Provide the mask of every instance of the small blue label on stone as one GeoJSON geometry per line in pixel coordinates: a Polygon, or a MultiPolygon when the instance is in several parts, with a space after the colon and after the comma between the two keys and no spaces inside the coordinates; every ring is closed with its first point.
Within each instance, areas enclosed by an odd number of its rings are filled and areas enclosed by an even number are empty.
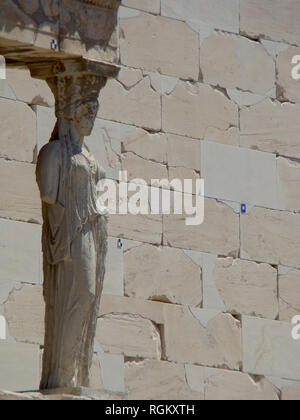
{"type": "Polygon", "coordinates": [[[247,209],[246,204],[241,204],[241,213],[244,214],[246,213],[247,209]]]}

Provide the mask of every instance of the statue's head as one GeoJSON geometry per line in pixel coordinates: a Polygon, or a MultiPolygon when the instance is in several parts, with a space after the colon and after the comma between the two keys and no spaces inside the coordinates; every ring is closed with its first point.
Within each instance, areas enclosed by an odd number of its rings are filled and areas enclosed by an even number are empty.
{"type": "Polygon", "coordinates": [[[94,125],[95,119],[97,115],[99,107],[98,100],[94,99],[90,99],[78,104],[74,112],[74,119],[73,121],[75,130],[77,131],[80,137],[90,136],[94,125]]]}

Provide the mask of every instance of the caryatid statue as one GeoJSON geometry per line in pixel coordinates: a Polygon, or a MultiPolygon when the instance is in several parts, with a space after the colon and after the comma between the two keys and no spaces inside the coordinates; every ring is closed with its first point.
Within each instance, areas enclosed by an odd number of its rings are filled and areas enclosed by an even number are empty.
{"type": "Polygon", "coordinates": [[[37,172],[37,180],[41,195],[43,218],[43,237],[44,297],[46,306],[45,327],[45,336],[41,390],[70,387],[89,387],[89,371],[92,363],[94,339],[105,270],[105,259],[107,248],[107,216],[97,204],[97,183],[106,175],[85,144],[84,137],[90,136],[98,110],[98,98],[100,89],[105,85],[106,77],[94,74],[75,72],[70,74],[63,72],[47,79],[56,99],[56,109],[57,123],[49,143],[43,147],[38,157],[37,172]]]}

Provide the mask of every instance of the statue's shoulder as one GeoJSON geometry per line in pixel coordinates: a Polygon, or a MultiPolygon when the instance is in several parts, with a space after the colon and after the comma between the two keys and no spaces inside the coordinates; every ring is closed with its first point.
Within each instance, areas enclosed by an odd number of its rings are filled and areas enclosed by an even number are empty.
{"type": "Polygon", "coordinates": [[[39,154],[38,158],[38,162],[52,161],[54,160],[60,162],[62,154],[62,145],[60,141],[58,140],[54,140],[44,145],[39,154]]]}

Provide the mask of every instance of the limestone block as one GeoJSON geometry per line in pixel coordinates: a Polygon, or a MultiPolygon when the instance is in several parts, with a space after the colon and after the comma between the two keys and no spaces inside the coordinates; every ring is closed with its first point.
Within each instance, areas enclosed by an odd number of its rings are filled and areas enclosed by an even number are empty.
{"type": "Polygon", "coordinates": [[[43,106],[36,106],[37,129],[37,154],[45,144],[49,142],[57,120],[56,119],[54,108],[51,108],[43,106]]]}
{"type": "Polygon", "coordinates": [[[101,317],[98,321],[96,337],[102,348],[105,352],[113,354],[123,354],[128,357],[137,357],[157,359],[161,359],[161,343],[160,334],[157,328],[152,322],[137,315],[121,314],[109,314],[101,317]]]}
{"type": "Polygon", "coordinates": [[[257,94],[264,95],[272,89],[275,85],[275,64],[272,58],[266,51],[262,45],[247,38],[220,32],[214,32],[211,36],[204,41],[201,47],[200,64],[204,82],[216,86],[220,86],[228,88],[237,88],[244,91],[249,91],[257,94]]]}
{"type": "Polygon", "coordinates": [[[162,97],[163,129],[166,132],[201,139],[205,137],[206,132],[211,126],[222,131],[227,131],[230,126],[238,126],[238,109],[237,105],[230,101],[223,93],[204,84],[194,84],[179,82],[172,94],[162,97]]]}
{"type": "Polygon", "coordinates": [[[281,399],[284,401],[300,401],[300,383],[298,382],[290,382],[290,383],[284,386],[282,390],[281,399]]]}
{"type": "Polygon", "coordinates": [[[127,252],[125,256],[125,295],[131,297],[148,300],[154,300],[179,304],[188,304],[194,306],[200,305],[202,301],[202,293],[201,270],[183,251],[170,248],[162,247],[158,248],[150,245],[143,245],[127,252]]]}
{"type": "Polygon", "coordinates": [[[151,13],[158,14],[160,13],[160,0],[123,0],[121,5],[136,9],[151,13]]]}
{"type": "Polygon", "coordinates": [[[124,153],[122,156],[122,170],[127,171],[128,177],[128,181],[131,181],[135,179],[141,179],[147,182],[148,185],[151,185],[151,179],[167,179],[168,177],[167,167],[165,165],[148,160],[142,158],[132,153],[124,153]]]}
{"type": "Polygon", "coordinates": [[[242,321],[243,329],[243,364],[245,372],[257,375],[272,376],[279,378],[284,378],[294,380],[300,380],[300,361],[299,357],[300,345],[300,341],[292,339],[292,324],[255,318],[251,318],[245,316],[242,321]]]}
{"type": "Polygon", "coordinates": [[[25,284],[18,290],[12,292],[4,306],[4,312],[10,334],[16,341],[43,345],[44,341],[44,316],[45,310],[43,297],[42,286],[25,284]]]}
{"type": "Polygon", "coordinates": [[[241,146],[273,153],[285,156],[300,158],[300,145],[299,141],[300,119],[300,106],[287,103],[272,102],[271,100],[267,100],[262,103],[246,108],[241,109],[240,113],[241,121],[241,146]]]}
{"type": "Polygon", "coordinates": [[[300,197],[299,193],[300,185],[300,162],[283,158],[278,158],[277,162],[279,174],[279,179],[282,196],[283,202],[285,204],[284,208],[287,210],[300,212],[300,197]]]}
{"type": "Polygon", "coordinates": [[[199,74],[199,43],[198,34],[194,31],[186,24],[182,22],[148,14],[140,13],[137,17],[120,19],[120,28],[122,35],[120,42],[121,63],[128,66],[138,68],[142,68],[149,71],[156,72],[185,79],[198,80],[199,74]]]}
{"type": "Polygon", "coordinates": [[[100,309],[100,315],[110,314],[115,313],[126,313],[134,315],[138,315],[143,318],[148,319],[152,321],[156,324],[164,324],[164,315],[163,313],[165,304],[160,302],[147,301],[140,299],[125,297],[120,297],[108,295],[104,295],[101,300],[100,309]]]}
{"type": "Polygon", "coordinates": [[[219,314],[215,311],[192,309],[188,307],[170,305],[166,305],[164,310],[165,318],[165,347],[167,360],[175,362],[206,365],[212,367],[225,367],[234,370],[240,370],[242,356],[241,349],[241,328],[240,323],[229,314],[219,314]]]}
{"type": "Polygon", "coordinates": [[[163,216],[164,221],[163,225],[164,233],[164,244],[173,247],[194,250],[216,254],[237,256],[239,247],[239,215],[234,212],[230,207],[225,204],[212,199],[205,199],[205,216],[203,224],[198,226],[186,226],[185,221],[185,216],[175,215],[163,216]]]}
{"type": "Polygon", "coordinates": [[[45,81],[37,79],[31,78],[29,70],[21,70],[8,68],[6,76],[7,76],[7,80],[16,97],[17,100],[31,104],[53,107],[54,105],[54,97],[49,87],[45,81]]]}
{"type": "Polygon", "coordinates": [[[149,160],[161,163],[163,164],[167,162],[168,142],[168,138],[164,133],[159,133],[151,134],[144,130],[136,128],[128,132],[127,132],[123,143],[122,144],[122,148],[123,152],[130,152],[146,160],[149,160]]]}
{"type": "Polygon", "coordinates": [[[198,392],[193,392],[186,383],[184,366],[180,364],[170,363],[163,361],[146,360],[139,362],[127,362],[125,368],[125,376],[126,390],[128,393],[128,399],[133,400],[202,400],[204,399],[204,395],[198,392]]]}
{"type": "Polygon", "coordinates": [[[111,215],[109,220],[108,231],[109,236],[117,237],[155,244],[161,244],[162,238],[162,216],[158,215],[129,215],[111,215]]]}
{"type": "Polygon", "coordinates": [[[291,47],[284,51],[280,52],[277,58],[276,64],[277,72],[277,86],[278,98],[283,101],[287,101],[299,103],[300,101],[300,81],[293,78],[291,73],[296,64],[292,64],[292,60],[294,56],[300,56],[300,48],[295,47],[291,47]]]}
{"type": "Polygon", "coordinates": [[[39,388],[40,374],[40,349],[38,345],[25,344],[21,343],[11,343],[0,341],[0,388],[10,391],[15,391],[36,390],[39,388]]]}
{"type": "Polygon", "coordinates": [[[40,197],[35,178],[35,165],[31,164],[0,159],[0,189],[1,193],[0,200],[0,217],[27,221],[31,221],[37,223],[41,223],[41,210],[40,197]]]}
{"type": "Polygon", "coordinates": [[[271,400],[275,401],[279,400],[279,392],[269,381],[264,378],[258,378],[255,381],[251,376],[238,372],[229,372],[223,371],[223,374],[211,376],[207,380],[205,388],[205,399],[210,401],[217,400],[230,401],[228,400],[243,401],[271,401],[271,400]]]}
{"type": "Polygon", "coordinates": [[[118,81],[110,79],[100,95],[100,106],[99,117],[105,119],[135,125],[147,129],[156,131],[160,131],[161,127],[161,112],[160,95],[155,92],[151,87],[149,78],[145,77],[143,80],[129,90],[124,88],[118,81]]]}
{"type": "Polygon", "coordinates": [[[277,318],[278,312],[277,287],[277,270],[266,264],[258,264],[253,262],[238,260],[234,260],[231,258],[219,258],[213,274],[213,279],[228,312],[239,314],[251,315],[273,319],[277,318]]]}
{"type": "Polygon", "coordinates": [[[193,169],[200,172],[200,144],[199,140],[190,139],[190,138],[173,135],[170,134],[167,136],[168,140],[168,167],[181,167],[189,169],[193,169]]]}
{"type": "Polygon", "coordinates": [[[15,160],[29,162],[33,161],[36,144],[36,118],[34,113],[31,108],[23,103],[15,101],[0,98],[0,118],[1,122],[0,143],[0,157],[15,160]]]}
{"type": "Polygon", "coordinates": [[[250,213],[241,216],[241,246],[242,258],[261,262],[265,262],[278,265],[278,264],[298,268],[300,267],[300,214],[296,214],[259,208],[254,208],[250,213]]]}
{"type": "Polygon", "coordinates": [[[118,296],[124,296],[124,279],[123,281],[124,273],[124,267],[123,250],[118,247],[118,238],[108,238],[108,250],[106,260],[106,270],[104,282],[103,294],[113,295],[118,296]]]}
{"type": "Polygon", "coordinates": [[[129,68],[125,67],[121,67],[121,68],[117,77],[117,79],[123,86],[127,88],[131,88],[142,80],[144,76],[142,70],[138,69],[129,68]]]}
{"type": "Polygon", "coordinates": [[[239,129],[236,127],[231,127],[227,130],[225,131],[218,129],[214,127],[209,127],[206,131],[205,135],[204,140],[208,141],[235,146],[240,146],[239,129]]]}
{"type": "Polygon", "coordinates": [[[0,255],[0,265],[1,269],[0,276],[0,280],[2,284],[6,281],[13,282],[23,282],[32,284],[41,282],[41,228],[37,225],[11,221],[0,219],[0,246],[1,250],[0,255]]]}
{"type": "Polygon", "coordinates": [[[201,142],[201,175],[205,182],[205,195],[209,197],[220,199],[225,199],[240,203],[247,203],[269,208],[278,209],[282,209],[278,186],[276,156],[272,154],[224,145],[211,142],[201,142]]]}
{"type": "Polygon", "coordinates": [[[291,322],[293,317],[300,314],[300,270],[286,269],[282,269],[284,270],[279,272],[279,309],[280,307],[279,317],[280,321],[291,322]]]}
{"type": "Polygon", "coordinates": [[[125,392],[124,375],[124,356],[100,353],[98,353],[99,360],[101,369],[101,379],[103,383],[103,388],[108,391],[115,392],[125,392]]]}
{"type": "Polygon", "coordinates": [[[240,27],[241,33],[246,34],[252,37],[261,37],[275,41],[291,43],[292,44],[300,44],[300,32],[298,20],[300,9],[300,4],[298,0],[287,0],[283,2],[280,0],[241,0],[240,5],[240,27]]]}
{"type": "Polygon", "coordinates": [[[100,365],[99,360],[97,354],[94,353],[92,361],[92,364],[90,374],[90,387],[97,390],[104,389],[103,383],[102,381],[100,365]]]}
{"type": "Polygon", "coordinates": [[[204,0],[190,0],[186,4],[179,0],[162,0],[161,7],[161,12],[163,16],[179,19],[199,24],[204,23],[221,30],[239,33],[239,4],[237,0],[211,0],[208,2],[204,0]]]}

